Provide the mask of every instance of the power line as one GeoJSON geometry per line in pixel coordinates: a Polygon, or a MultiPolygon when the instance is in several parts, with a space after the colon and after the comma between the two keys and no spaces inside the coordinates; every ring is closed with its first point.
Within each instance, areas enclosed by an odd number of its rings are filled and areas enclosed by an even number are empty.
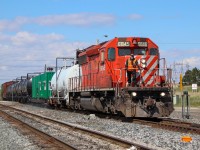
{"type": "Polygon", "coordinates": [[[192,44],[200,44],[200,43],[196,42],[198,43],[175,43],[171,42],[167,43],[159,43],[159,42],[156,44],[189,44],[187,45],[192,44]]]}

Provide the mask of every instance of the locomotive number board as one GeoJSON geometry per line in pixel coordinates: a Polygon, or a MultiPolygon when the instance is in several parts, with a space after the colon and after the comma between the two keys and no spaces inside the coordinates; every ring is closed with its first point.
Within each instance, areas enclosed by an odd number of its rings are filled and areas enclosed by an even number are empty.
{"type": "Polygon", "coordinates": [[[130,46],[130,42],[126,42],[128,41],[124,42],[118,42],[117,45],[119,47],[129,47],[130,46]]]}
{"type": "Polygon", "coordinates": [[[147,45],[147,42],[139,42],[137,43],[139,47],[147,47],[148,43],[147,45]]]}

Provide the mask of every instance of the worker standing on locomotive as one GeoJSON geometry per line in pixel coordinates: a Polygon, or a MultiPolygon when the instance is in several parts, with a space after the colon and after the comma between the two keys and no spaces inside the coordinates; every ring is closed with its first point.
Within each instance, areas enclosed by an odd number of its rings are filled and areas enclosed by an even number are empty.
{"type": "Polygon", "coordinates": [[[140,68],[138,64],[138,61],[134,58],[134,54],[131,54],[129,59],[126,60],[125,68],[127,71],[128,82],[128,86],[130,86],[133,81],[134,85],[135,87],[137,84],[136,77],[136,73],[137,69],[138,69],[140,68]],[[131,80],[132,77],[132,82],[131,80]]]}

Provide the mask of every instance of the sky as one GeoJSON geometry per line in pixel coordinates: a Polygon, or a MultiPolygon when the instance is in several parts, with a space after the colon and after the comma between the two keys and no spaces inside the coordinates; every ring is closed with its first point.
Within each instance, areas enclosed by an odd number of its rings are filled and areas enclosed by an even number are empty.
{"type": "Polygon", "coordinates": [[[17,78],[33,72],[43,72],[45,64],[48,66],[55,66],[56,61],[56,57],[74,57],[76,49],[82,49],[94,44],[98,41],[102,42],[117,37],[128,37],[132,36],[141,37],[148,37],[159,46],[161,57],[166,58],[167,66],[173,68],[176,63],[176,70],[180,70],[180,64],[183,64],[183,71],[196,67],[200,70],[200,8],[200,1],[196,0],[169,0],[165,1],[161,0],[122,0],[124,1],[116,0],[0,0],[0,84],[17,78]]]}

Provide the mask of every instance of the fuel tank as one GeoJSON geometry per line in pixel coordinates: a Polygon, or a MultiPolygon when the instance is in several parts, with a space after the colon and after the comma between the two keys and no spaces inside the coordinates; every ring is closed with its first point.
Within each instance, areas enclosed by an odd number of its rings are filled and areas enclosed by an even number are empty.
{"type": "Polygon", "coordinates": [[[81,71],[79,76],[79,65],[75,65],[67,68],[63,68],[57,71],[57,74],[55,73],[52,78],[51,83],[51,87],[53,96],[55,96],[57,94],[56,87],[56,74],[57,76],[57,88],[59,95],[59,97],[64,97],[68,94],[68,90],[70,85],[69,84],[69,79],[74,77],[78,77],[81,76],[81,71]]]}

